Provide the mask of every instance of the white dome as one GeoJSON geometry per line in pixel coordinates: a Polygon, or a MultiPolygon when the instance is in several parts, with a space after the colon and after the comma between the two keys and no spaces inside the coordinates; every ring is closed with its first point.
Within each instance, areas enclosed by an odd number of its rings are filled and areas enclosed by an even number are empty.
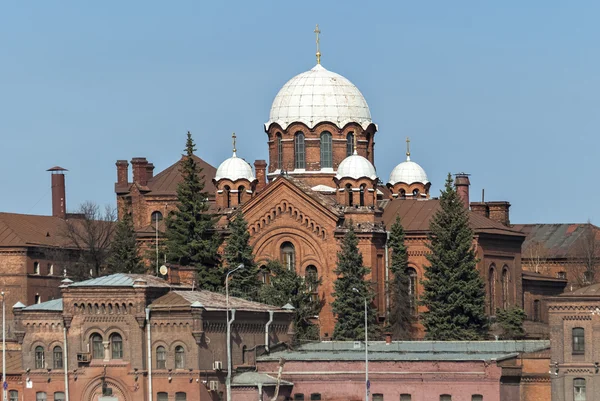
{"type": "Polygon", "coordinates": [[[255,180],[253,173],[252,168],[249,163],[242,159],[237,157],[234,151],[233,157],[227,159],[221,163],[217,169],[215,177],[215,181],[218,181],[222,179],[228,179],[232,181],[240,179],[246,179],[251,182],[255,180]]]}
{"type": "Polygon", "coordinates": [[[365,130],[372,123],[370,111],[365,99],[356,86],[343,76],[327,70],[318,63],[314,68],[294,77],[285,84],[274,99],[271,109],[269,121],[264,125],[267,130],[272,123],[277,123],[284,129],[293,122],[302,122],[310,128],[321,122],[330,122],[335,124],[340,128],[351,122],[359,123],[365,130]]]}
{"type": "Polygon", "coordinates": [[[375,168],[369,160],[355,153],[354,154],[345,158],[338,167],[336,177],[338,179],[349,177],[354,179],[358,179],[363,177],[367,177],[371,179],[376,179],[377,176],[375,168]]]}
{"type": "Polygon", "coordinates": [[[422,167],[418,164],[410,160],[410,157],[407,157],[407,160],[397,165],[392,171],[390,175],[388,184],[394,185],[399,182],[410,184],[417,182],[424,184],[429,183],[426,173],[422,167]]]}

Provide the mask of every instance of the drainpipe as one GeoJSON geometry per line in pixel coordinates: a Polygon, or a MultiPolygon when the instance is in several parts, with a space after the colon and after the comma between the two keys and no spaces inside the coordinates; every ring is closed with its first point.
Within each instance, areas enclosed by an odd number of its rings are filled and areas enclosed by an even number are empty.
{"type": "Polygon", "coordinates": [[[269,351],[269,328],[271,324],[273,321],[274,312],[270,310],[268,311],[269,315],[269,320],[266,324],[265,329],[265,349],[268,354],[269,351]]]}
{"type": "Polygon", "coordinates": [[[67,335],[67,329],[63,324],[63,340],[64,356],[63,360],[64,368],[65,393],[65,401],[69,401],[69,392],[68,369],[68,358],[67,335]]]}
{"type": "Polygon", "coordinates": [[[263,388],[261,383],[258,383],[258,399],[259,401],[263,401],[263,388]]]}
{"type": "Polygon", "coordinates": [[[152,353],[150,323],[150,307],[145,309],[146,314],[147,346],[147,362],[148,368],[147,366],[148,374],[148,391],[149,393],[148,400],[151,401],[153,400],[152,377],[152,353]]]}
{"type": "Polygon", "coordinates": [[[386,319],[389,323],[390,296],[389,295],[389,251],[388,244],[390,235],[390,231],[386,231],[386,241],[384,249],[385,249],[385,253],[384,257],[385,263],[385,288],[386,298],[385,302],[386,306],[386,319]]]}

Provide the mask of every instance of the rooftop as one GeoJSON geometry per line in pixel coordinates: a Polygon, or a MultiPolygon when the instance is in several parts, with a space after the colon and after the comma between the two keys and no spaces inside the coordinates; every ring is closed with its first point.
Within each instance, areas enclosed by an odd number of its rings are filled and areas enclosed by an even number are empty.
{"type": "MultiPolygon", "coordinates": [[[[514,357],[521,353],[536,352],[549,348],[550,342],[546,340],[529,340],[525,341],[395,341],[390,344],[380,341],[368,342],[369,361],[483,361],[502,360],[514,357]]],[[[364,342],[340,341],[326,341],[316,343],[304,344],[295,350],[275,352],[261,357],[258,360],[267,361],[279,360],[282,356],[286,360],[309,361],[328,361],[332,360],[361,361],[365,358],[364,342]]]]}
{"type": "Polygon", "coordinates": [[[584,251],[581,241],[585,239],[586,234],[590,228],[593,230],[596,240],[600,240],[600,229],[596,226],[585,223],[579,223],[575,224],[522,224],[514,225],[513,228],[525,234],[526,238],[522,246],[523,256],[524,259],[564,258],[576,256],[584,251]]]}
{"type": "MultiPolygon", "coordinates": [[[[226,296],[223,294],[204,290],[196,291],[179,291],[175,290],[168,293],[154,301],[150,307],[155,310],[160,309],[196,307],[200,307],[210,311],[226,310],[226,296]]],[[[246,311],[255,311],[260,312],[273,311],[288,312],[280,306],[274,306],[256,302],[248,301],[243,299],[229,296],[229,302],[230,308],[246,311]]]]}
{"type": "Polygon", "coordinates": [[[28,311],[53,311],[62,312],[63,308],[63,301],[61,297],[60,299],[56,299],[44,302],[37,304],[33,304],[22,309],[28,311]]]}
{"type": "Polygon", "coordinates": [[[118,273],[110,275],[99,277],[71,284],[70,287],[133,287],[135,280],[140,279],[146,281],[145,285],[149,287],[174,288],[172,287],[181,288],[181,285],[174,285],[161,278],[149,275],[139,274],[132,274],[118,273]]]}

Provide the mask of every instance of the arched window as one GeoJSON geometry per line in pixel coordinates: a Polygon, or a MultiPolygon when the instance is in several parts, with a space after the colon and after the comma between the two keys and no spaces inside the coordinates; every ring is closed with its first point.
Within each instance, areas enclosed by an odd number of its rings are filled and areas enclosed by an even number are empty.
{"type": "Polygon", "coordinates": [[[371,135],[370,133],[366,133],[365,137],[367,142],[366,154],[366,158],[370,161],[372,161],[371,158],[371,152],[372,146],[371,135]]]}
{"type": "Polygon", "coordinates": [[[572,354],[585,354],[585,332],[584,328],[578,327],[572,329],[572,354]]]}
{"type": "Polygon", "coordinates": [[[360,206],[365,206],[365,194],[366,188],[365,184],[361,184],[359,188],[359,198],[360,206]]]}
{"type": "MultiPolygon", "coordinates": [[[[310,397],[310,400],[313,401],[320,401],[322,398],[320,393],[312,393],[310,397]]],[[[374,397],[373,400],[375,400],[375,395],[372,397],[374,397]]]]}
{"type": "Polygon", "coordinates": [[[187,399],[186,393],[184,392],[177,392],[175,397],[175,401],[186,401],[187,399]]]}
{"type": "Polygon", "coordinates": [[[165,347],[161,346],[158,346],[156,350],[156,368],[159,369],[166,369],[166,365],[167,355],[165,347]]]}
{"type": "Polygon", "coordinates": [[[348,202],[347,200],[347,205],[349,206],[353,206],[353,190],[351,184],[347,184],[345,188],[346,188],[347,196],[348,202]]]}
{"type": "Polygon", "coordinates": [[[34,262],[33,267],[33,274],[39,275],[40,273],[40,267],[39,262],[34,262]]]}
{"type": "Polygon", "coordinates": [[[54,395],[53,401],[65,401],[65,393],[63,392],[55,392],[54,395]]]}
{"type": "Polygon", "coordinates": [[[259,271],[259,278],[262,284],[270,284],[270,273],[267,268],[267,267],[263,265],[264,266],[260,266],[259,271]]]}
{"type": "Polygon", "coordinates": [[[157,401],[168,401],[168,393],[166,392],[158,392],[157,395],[157,401]]]}
{"type": "Polygon", "coordinates": [[[402,188],[399,192],[399,198],[402,199],[406,199],[406,191],[403,189],[402,188]]]}
{"type": "Polygon", "coordinates": [[[502,305],[503,309],[507,309],[509,305],[509,272],[507,267],[504,267],[502,273],[502,305]]]}
{"type": "Polygon", "coordinates": [[[121,335],[117,333],[116,333],[111,336],[111,343],[112,359],[123,359],[123,344],[121,335]]]}
{"type": "Polygon", "coordinates": [[[44,369],[45,367],[45,352],[43,347],[38,345],[35,349],[35,368],[38,369],[44,369]]]}
{"type": "Polygon", "coordinates": [[[540,300],[536,299],[533,303],[533,321],[538,322],[540,321],[540,311],[541,313],[540,306],[540,300]]]}
{"type": "Polygon", "coordinates": [[[494,316],[496,312],[496,284],[495,286],[496,279],[496,273],[494,265],[492,265],[489,270],[488,284],[489,290],[489,315],[494,316]]]}
{"type": "Polygon", "coordinates": [[[413,192],[413,197],[418,198],[419,196],[419,191],[418,189],[414,189],[413,192]]]}
{"type": "Polygon", "coordinates": [[[452,399],[451,395],[447,394],[443,394],[441,395],[440,396],[440,401],[452,401],[452,399]]]}
{"type": "Polygon", "coordinates": [[[276,136],[277,154],[277,168],[281,170],[283,165],[283,153],[282,142],[282,138],[280,133],[279,132],[276,136]]]}
{"type": "Polygon", "coordinates": [[[307,281],[307,288],[311,295],[311,299],[315,302],[318,298],[318,272],[317,268],[313,265],[308,265],[305,271],[305,278],[307,281]]]}
{"type": "Polygon", "coordinates": [[[305,137],[303,132],[300,131],[295,134],[294,142],[295,148],[295,169],[305,169],[305,137]]]}
{"type": "Polygon", "coordinates": [[[587,400],[586,395],[586,380],[582,378],[577,378],[573,380],[574,401],[585,401],[587,400]]]}
{"type": "Polygon", "coordinates": [[[351,132],[347,134],[347,144],[346,155],[347,157],[353,154],[354,150],[354,134],[355,133],[351,132]]]}
{"type": "Polygon", "coordinates": [[[228,208],[231,206],[230,193],[231,190],[229,186],[227,185],[224,186],[223,194],[225,202],[224,201],[224,205],[227,209],[228,208]]]}
{"type": "Polygon", "coordinates": [[[239,186],[238,189],[238,205],[240,205],[243,203],[243,199],[245,192],[246,191],[244,186],[239,186]]]}
{"type": "Polygon", "coordinates": [[[417,305],[418,307],[417,298],[417,271],[413,268],[408,268],[407,271],[408,281],[409,279],[408,286],[408,291],[410,306],[412,313],[416,315],[417,313],[417,305]]]}
{"type": "Polygon", "coordinates": [[[291,271],[295,271],[295,249],[293,244],[289,242],[284,242],[281,246],[281,256],[284,267],[291,271]]]}
{"type": "Polygon", "coordinates": [[[177,346],[175,349],[175,368],[178,369],[184,369],[185,365],[185,352],[183,346],[177,346]]]}
{"type": "Polygon", "coordinates": [[[326,131],[321,134],[320,141],[321,141],[320,146],[320,151],[321,169],[326,168],[333,168],[332,153],[332,134],[326,131]]]}
{"type": "Polygon", "coordinates": [[[91,336],[92,348],[92,358],[95,359],[103,359],[104,357],[104,349],[102,336],[98,334],[94,334],[91,336]]]}
{"type": "Polygon", "coordinates": [[[471,401],[483,401],[483,395],[478,394],[474,394],[473,396],[472,394],[471,401]]]}
{"type": "Polygon", "coordinates": [[[9,393],[9,401],[19,401],[19,395],[17,390],[10,390],[9,393]]]}
{"type": "Polygon", "coordinates": [[[404,394],[400,394],[400,401],[412,401],[412,398],[411,394],[406,394],[406,393],[404,394]]]}
{"type": "Polygon", "coordinates": [[[61,347],[56,345],[53,349],[53,365],[54,369],[62,369],[63,367],[63,352],[61,347]]]}
{"type": "Polygon", "coordinates": [[[163,214],[159,211],[153,211],[151,215],[151,221],[152,223],[156,223],[162,221],[163,219],[163,214]]]}
{"type": "Polygon", "coordinates": [[[36,401],[47,401],[47,396],[46,392],[36,392],[36,401]]]}

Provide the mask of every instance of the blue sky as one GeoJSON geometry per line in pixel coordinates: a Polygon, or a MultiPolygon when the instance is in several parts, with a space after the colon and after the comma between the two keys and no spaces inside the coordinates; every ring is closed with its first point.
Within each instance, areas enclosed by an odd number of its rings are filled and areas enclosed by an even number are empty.
{"type": "Polygon", "coordinates": [[[67,207],[72,210],[88,199],[101,204],[114,203],[115,161],[145,155],[160,171],[177,160],[183,150],[186,130],[191,130],[198,145],[198,155],[215,166],[230,155],[231,131],[238,133],[238,154],[250,161],[267,158],[266,135],[263,130],[273,98],[285,81],[315,65],[314,24],[321,25],[322,65],[350,79],[365,95],[378,128],[375,153],[377,172],[385,182],[394,166],[404,159],[406,135],[412,138],[412,159],[422,165],[433,183],[432,194],[437,195],[448,172],[470,172],[472,200],[478,200],[484,187],[487,200],[510,200],[512,223],[600,221],[597,154],[600,143],[600,54],[598,50],[600,3],[592,1],[481,2],[477,1],[391,1],[387,2],[279,1],[164,2],[148,1],[44,2],[5,1],[0,4],[0,91],[1,181],[0,211],[50,214],[50,179],[45,170],[57,164],[67,168],[67,207]]]}

